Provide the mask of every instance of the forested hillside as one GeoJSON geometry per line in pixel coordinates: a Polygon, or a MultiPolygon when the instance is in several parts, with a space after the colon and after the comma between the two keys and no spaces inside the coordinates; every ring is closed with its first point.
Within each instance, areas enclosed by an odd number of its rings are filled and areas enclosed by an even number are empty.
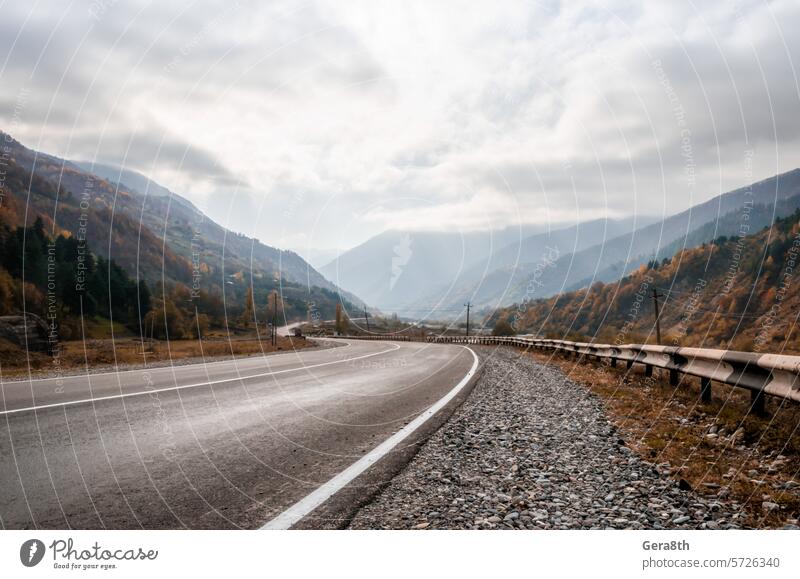
{"type": "Polygon", "coordinates": [[[757,219],[766,218],[760,226],[771,224],[775,217],[784,217],[793,213],[800,202],[800,169],[795,169],[723,194],[657,222],[583,250],[574,252],[561,252],[552,265],[544,254],[527,256],[529,261],[519,266],[516,286],[507,289],[500,299],[476,301],[477,306],[500,304],[505,306],[533,297],[548,297],[584,287],[595,281],[611,283],[634,271],[655,256],[670,256],[680,248],[696,246],[703,242],[708,242],[721,235],[737,235],[741,222],[753,223],[748,232],[754,232],[757,219]],[[547,276],[539,276],[539,270],[546,264],[547,276]],[[535,276],[535,289],[529,286],[535,276]]]}
{"type": "Polygon", "coordinates": [[[665,345],[696,346],[780,353],[800,353],[800,341],[796,329],[797,318],[800,313],[800,282],[797,278],[798,259],[800,255],[800,210],[751,235],[731,238],[723,236],[694,248],[681,250],[668,259],[653,260],[618,282],[606,283],[598,282],[587,288],[506,308],[493,316],[493,321],[506,320],[520,333],[528,332],[547,337],[597,341],[609,343],[656,343],[653,290],[658,291],[662,340],[665,345]]]}
{"type": "Polygon", "coordinates": [[[145,318],[151,310],[151,294],[145,282],[132,280],[119,265],[93,253],[90,246],[74,237],[62,234],[51,236],[46,230],[42,219],[37,217],[32,227],[10,227],[5,223],[0,224],[0,316],[23,312],[36,314],[45,320],[49,328],[51,346],[55,348],[59,340],[81,337],[80,320],[84,317],[100,316],[120,323],[135,331],[139,329],[139,320],[145,318]]]}
{"type": "Polygon", "coordinates": [[[5,145],[0,183],[0,237],[4,252],[0,272],[5,290],[0,306],[4,313],[30,312],[43,315],[56,307],[63,340],[78,336],[78,298],[67,278],[78,273],[73,255],[79,246],[87,267],[92,267],[83,299],[83,315],[111,318],[146,336],[178,338],[193,336],[208,327],[243,328],[272,319],[274,307],[267,313],[269,294],[279,293],[279,322],[312,316],[330,318],[341,300],[348,310],[357,309],[336,288],[295,254],[262,245],[256,241],[225,230],[179,196],[145,195],[87,172],[75,164],[35,152],[3,135],[5,145]],[[56,272],[48,271],[48,258],[57,261],[56,272]],[[147,299],[140,303],[141,291],[146,291],[147,299]],[[55,293],[45,291],[54,281],[55,293]]]}

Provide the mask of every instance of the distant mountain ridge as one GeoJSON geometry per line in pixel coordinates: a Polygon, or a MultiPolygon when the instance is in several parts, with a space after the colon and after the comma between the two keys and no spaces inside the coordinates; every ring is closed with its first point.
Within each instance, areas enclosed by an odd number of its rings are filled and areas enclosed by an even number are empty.
{"type": "Polygon", "coordinates": [[[482,282],[483,291],[488,292],[489,287],[502,293],[513,280],[515,266],[537,258],[547,245],[556,247],[564,254],[594,245],[601,239],[627,232],[643,222],[649,223],[653,219],[641,218],[600,219],[569,226],[548,228],[542,224],[509,228],[497,231],[463,233],[396,231],[387,231],[344,253],[320,270],[323,274],[382,310],[412,317],[421,317],[432,311],[442,315],[460,311],[466,300],[478,301],[471,290],[482,282]]]}
{"type": "Polygon", "coordinates": [[[95,165],[81,161],[80,167],[113,183],[118,183],[125,189],[147,196],[149,202],[160,205],[165,201],[169,204],[169,220],[163,215],[150,211],[143,215],[151,229],[165,233],[172,242],[178,254],[191,259],[191,243],[187,244],[187,234],[201,237],[208,256],[221,256],[223,245],[228,258],[243,268],[260,268],[268,271],[279,272],[290,281],[344,293],[345,298],[355,303],[361,303],[360,299],[348,292],[343,291],[323,276],[294,251],[275,248],[243,235],[227,230],[206,216],[191,202],[137,172],[108,165],[95,165]],[[190,225],[194,228],[188,232],[186,225],[190,225]]]}
{"type": "Polygon", "coordinates": [[[539,225],[527,227],[511,227],[498,231],[459,232],[407,231],[389,230],[371,238],[358,246],[343,252],[320,269],[321,273],[338,285],[356,294],[369,304],[387,312],[399,312],[428,292],[430,288],[452,281],[463,271],[487,259],[495,248],[505,246],[514,239],[521,239],[542,229],[539,225]]]}
{"type": "Polygon", "coordinates": [[[791,213],[800,206],[800,169],[796,169],[720,195],[684,211],[619,236],[605,238],[599,243],[578,251],[562,253],[557,259],[544,263],[541,254],[527,255],[528,260],[515,268],[511,282],[506,286],[495,282],[495,278],[509,279],[509,274],[498,271],[488,273],[480,282],[464,288],[443,302],[445,309],[470,299],[476,307],[488,310],[528,300],[543,298],[585,287],[593,283],[615,281],[653,259],[666,257],[682,247],[694,247],[722,235],[735,235],[741,227],[753,231],[791,213]],[[535,277],[535,283],[532,292],[531,281],[535,277]]]}
{"type": "MultiPolygon", "coordinates": [[[[694,242],[708,241],[722,234],[731,235],[735,233],[729,229],[723,232],[719,229],[726,223],[735,227],[741,225],[751,228],[750,215],[755,205],[775,206],[776,218],[791,214],[798,206],[793,201],[800,200],[800,168],[787,172],[725,193],[658,222],[606,242],[560,259],[549,272],[538,297],[546,297],[568,289],[575,289],[596,281],[613,281],[634,270],[661,252],[663,248],[678,242],[690,247],[691,234],[702,227],[708,227],[710,238],[694,242]],[[738,213],[741,219],[721,219],[732,213],[738,213]]],[[[508,304],[520,297],[521,292],[519,286],[516,292],[510,294],[504,303],[508,304]]]]}
{"type": "Polygon", "coordinates": [[[542,262],[549,262],[588,248],[605,239],[613,238],[633,230],[638,226],[652,222],[654,217],[632,217],[623,219],[601,219],[580,223],[576,225],[530,236],[517,243],[508,245],[491,254],[488,260],[462,273],[450,287],[440,287],[433,290],[425,299],[429,301],[437,300],[441,302],[455,304],[471,301],[478,307],[484,307],[488,304],[503,302],[505,294],[515,291],[521,277],[521,272],[542,267],[542,262]]]}
{"type": "Polygon", "coordinates": [[[791,282],[800,252],[800,208],[787,216],[779,218],[769,227],[749,229],[748,235],[734,238],[723,236],[692,248],[680,249],[670,257],[641,266],[621,279],[610,283],[597,282],[586,288],[507,307],[496,311],[489,321],[507,319],[522,333],[531,333],[544,337],[608,343],[654,343],[656,339],[654,305],[650,295],[654,288],[661,294],[659,316],[663,345],[691,346],[777,353],[800,353],[800,337],[796,330],[796,317],[800,307],[800,285],[791,282]]]}
{"type": "MultiPolygon", "coordinates": [[[[35,216],[41,216],[49,227],[75,235],[82,229],[90,245],[107,258],[112,258],[135,277],[142,277],[152,286],[179,283],[190,285],[201,275],[204,285],[226,295],[236,303],[244,300],[242,280],[251,275],[259,279],[272,279],[307,288],[307,301],[312,302],[319,289],[329,293],[321,299],[327,302],[340,294],[345,301],[358,305],[362,303],[356,296],[337,287],[294,252],[268,246],[248,237],[227,230],[206,216],[190,202],[139,173],[110,166],[70,161],[29,149],[17,141],[0,133],[10,152],[10,162],[37,178],[52,183],[55,193],[39,194],[22,185],[15,193],[15,214],[8,219],[31,224],[35,216]],[[237,284],[229,283],[230,276],[237,276],[237,284]]],[[[291,288],[296,298],[301,299],[296,288],[291,288]]]]}

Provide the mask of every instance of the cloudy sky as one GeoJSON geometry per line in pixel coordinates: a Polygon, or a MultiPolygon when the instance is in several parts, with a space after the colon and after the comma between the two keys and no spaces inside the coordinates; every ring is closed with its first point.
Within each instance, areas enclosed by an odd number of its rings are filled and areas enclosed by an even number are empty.
{"type": "Polygon", "coordinates": [[[795,0],[720,2],[549,1],[437,2],[422,1],[116,2],[36,2],[3,2],[0,8],[0,126],[29,146],[68,158],[126,165],[189,198],[224,225],[282,247],[346,248],[388,228],[471,230],[535,223],[563,224],[608,215],[672,213],[740,185],[800,166],[800,92],[794,64],[800,53],[800,4],[795,0]]]}

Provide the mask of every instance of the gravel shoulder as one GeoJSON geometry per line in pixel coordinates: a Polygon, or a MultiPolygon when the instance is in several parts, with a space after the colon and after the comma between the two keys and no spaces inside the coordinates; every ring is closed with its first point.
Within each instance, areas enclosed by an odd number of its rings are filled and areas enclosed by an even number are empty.
{"type": "Polygon", "coordinates": [[[601,400],[585,387],[570,380],[556,367],[541,364],[510,349],[477,348],[485,362],[484,374],[469,397],[449,421],[428,439],[408,465],[372,501],[357,512],[349,526],[354,529],[671,529],[713,529],[742,528],[738,504],[704,497],[687,490],[629,449],[605,414],[601,400]]]}

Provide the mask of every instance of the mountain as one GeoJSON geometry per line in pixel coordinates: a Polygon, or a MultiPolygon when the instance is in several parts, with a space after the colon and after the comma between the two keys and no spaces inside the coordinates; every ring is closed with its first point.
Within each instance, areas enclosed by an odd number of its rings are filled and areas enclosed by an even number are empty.
{"type": "MultiPolygon", "coordinates": [[[[780,199],[773,204],[755,204],[747,210],[747,218],[743,220],[743,214],[735,211],[725,214],[714,220],[710,221],[687,234],[660,248],[657,252],[653,251],[648,255],[643,253],[629,263],[627,271],[631,271],[636,267],[654,260],[659,261],[669,258],[682,249],[695,247],[708,242],[720,236],[740,236],[747,232],[752,232],[773,224],[776,218],[792,214],[800,205],[800,194],[784,199],[780,199]]],[[[620,268],[619,264],[609,267],[599,273],[595,278],[608,281],[618,279],[620,268]]],[[[577,289],[590,285],[593,281],[587,278],[567,289],[577,289]]]]}
{"type": "Polygon", "coordinates": [[[746,233],[771,224],[775,218],[791,214],[800,204],[800,168],[715,197],[682,212],[616,237],[605,237],[601,243],[574,252],[536,253],[525,255],[513,272],[513,277],[503,272],[490,272],[476,284],[466,287],[442,303],[445,310],[468,299],[477,307],[489,309],[527,301],[585,287],[597,281],[608,282],[616,280],[655,258],[670,255],[681,247],[692,247],[711,240],[721,235],[738,235],[740,231],[746,233]]]}
{"type": "MultiPolygon", "coordinates": [[[[277,273],[290,282],[327,289],[334,292],[342,292],[339,288],[322,275],[294,251],[283,250],[262,244],[257,240],[228,230],[207,217],[191,202],[137,172],[108,165],[94,165],[85,162],[77,164],[88,172],[99,176],[127,191],[134,192],[147,201],[141,206],[147,208],[149,203],[155,210],[140,211],[136,218],[145,219],[148,228],[166,236],[168,241],[178,254],[191,259],[194,244],[201,240],[205,255],[213,267],[221,268],[221,257],[224,249],[226,261],[241,269],[260,269],[267,273],[277,273]]],[[[342,291],[345,298],[357,304],[362,303],[357,297],[342,291]]]]}
{"type": "Polygon", "coordinates": [[[300,248],[290,248],[299,255],[300,255],[311,265],[318,270],[321,270],[324,266],[328,264],[338,256],[339,252],[337,249],[325,249],[306,247],[300,248]]]}
{"type": "Polygon", "coordinates": [[[447,303],[456,305],[470,301],[481,307],[494,302],[502,302],[506,293],[517,286],[522,274],[533,260],[548,262],[595,245],[605,239],[614,238],[655,220],[649,217],[632,217],[618,220],[599,219],[530,236],[520,241],[505,246],[491,253],[486,260],[462,272],[446,286],[441,286],[428,293],[422,300],[426,303],[447,303]]]}
{"type": "Polygon", "coordinates": [[[72,161],[72,164],[78,167],[84,171],[95,175],[111,183],[117,183],[124,184],[123,188],[130,189],[149,196],[173,197],[180,202],[184,202],[190,206],[193,206],[190,202],[177,195],[175,195],[169,190],[138,172],[112,165],[97,163],[86,161],[72,161]]]}
{"type": "Polygon", "coordinates": [[[782,353],[800,353],[800,335],[796,332],[795,319],[800,307],[800,285],[792,282],[800,251],[800,209],[792,214],[776,220],[773,225],[761,229],[751,228],[751,235],[732,238],[725,236],[689,249],[681,249],[669,259],[640,266],[632,273],[613,283],[596,282],[587,288],[508,307],[493,314],[491,321],[507,319],[521,332],[554,338],[598,341],[606,343],[655,343],[653,289],[660,293],[660,321],[663,344],[782,353]]]}
{"type": "MultiPolygon", "coordinates": [[[[522,227],[511,227],[495,231],[457,232],[406,231],[390,230],[371,238],[364,243],[343,253],[321,268],[321,273],[342,287],[358,295],[368,303],[381,310],[409,315],[425,311],[438,302],[456,283],[462,283],[463,276],[473,275],[495,265],[511,262],[518,251],[524,253],[530,249],[531,237],[548,230],[545,225],[531,225],[522,227]]],[[[567,235],[572,239],[575,233],[567,235]]],[[[609,221],[612,228],[617,226],[609,221]]]]}
{"type": "Polygon", "coordinates": [[[8,150],[8,162],[14,172],[24,174],[14,187],[7,180],[6,225],[31,225],[37,216],[42,218],[47,230],[84,238],[103,258],[112,259],[135,278],[142,278],[155,289],[180,284],[217,295],[234,308],[243,306],[248,287],[252,285],[264,292],[277,288],[289,296],[291,303],[287,309],[294,315],[304,315],[307,308],[322,307],[326,315],[332,315],[335,302],[341,298],[352,307],[361,305],[361,301],[351,294],[342,291],[295,253],[268,246],[246,236],[227,230],[206,216],[190,202],[138,173],[109,166],[68,161],[29,149],[7,135],[0,133],[8,150]]]}

